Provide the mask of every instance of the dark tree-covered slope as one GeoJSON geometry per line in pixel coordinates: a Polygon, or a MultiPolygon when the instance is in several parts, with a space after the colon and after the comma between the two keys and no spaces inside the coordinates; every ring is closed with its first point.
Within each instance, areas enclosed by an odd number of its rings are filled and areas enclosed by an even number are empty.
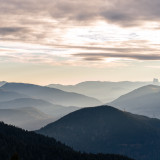
{"type": "Polygon", "coordinates": [[[52,138],[45,137],[41,135],[39,135],[33,132],[24,131],[24,130],[16,128],[12,126],[7,125],[1,122],[0,123],[0,159],[3,160],[10,160],[17,159],[18,156],[20,160],[132,160],[128,158],[123,156],[117,155],[109,155],[100,154],[96,155],[92,154],[86,154],[78,152],[73,151],[72,149],[64,145],[52,138]]]}

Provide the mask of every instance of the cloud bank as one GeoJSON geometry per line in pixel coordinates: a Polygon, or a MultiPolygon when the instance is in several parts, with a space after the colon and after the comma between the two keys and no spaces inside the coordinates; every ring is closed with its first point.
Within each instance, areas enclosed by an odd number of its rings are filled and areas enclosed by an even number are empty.
{"type": "MultiPolygon", "coordinates": [[[[152,36],[153,42],[144,42],[138,38],[136,31],[132,33],[126,33],[130,36],[124,41],[125,34],[110,40],[113,35],[112,32],[103,32],[109,28],[107,28],[99,29],[99,31],[96,35],[88,36],[85,34],[74,36],[78,33],[73,32],[69,37],[65,37],[69,30],[88,26],[88,30],[94,26],[99,22],[102,22],[119,27],[119,29],[113,34],[118,35],[122,31],[121,29],[135,28],[140,28],[143,32],[144,26],[147,27],[154,32],[154,31],[158,29],[152,26],[152,22],[156,24],[157,28],[160,20],[160,0],[111,0],[88,0],[90,1],[83,0],[79,1],[75,0],[6,0],[0,0],[0,17],[1,21],[0,26],[0,43],[5,41],[8,42],[14,42],[25,43],[31,45],[37,44],[47,46],[52,49],[49,53],[52,56],[48,56],[48,53],[42,49],[40,61],[48,62],[53,61],[53,55],[56,56],[54,62],[59,61],[57,62],[63,61],[67,64],[67,61],[75,61],[79,58],[86,61],[102,61],[107,58],[117,58],[135,60],[141,60],[145,61],[152,60],[160,60],[159,54],[160,48],[158,45],[155,49],[154,40],[154,35],[152,36]],[[64,52],[59,52],[59,58],[56,50],[64,50],[64,52]],[[81,45],[74,44],[77,41],[84,44],[81,45]],[[60,56],[65,53],[71,56],[67,57],[65,56],[60,56]],[[130,37],[136,40],[134,41],[130,40],[130,37]],[[149,23],[148,27],[145,23],[149,23]],[[87,40],[84,42],[85,37],[87,40]]],[[[27,50],[23,51],[23,56],[28,55],[29,61],[34,61],[36,54],[37,58],[37,62],[39,60],[35,50],[32,49],[33,56],[29,55],[27,50]]],[[[7,54],[6,59],[14,59],[11,55],[11,51],[4,51],[2,44],[1,46],[0,55],[4,57],[4,52],[7,54]]],[[[145,41],[150,41],[150,36],[146,30],[147,40],[145,41]]],[[[15,55],[19,53],[19,49],[17,48],[18,52],[15,50],[15,55]]],[[[82,32],[85,29],[81,28],[82,32]]]]}
{"type": "Polygon", "coordinates": [[[36,17],[37,15],[40,16],[45,17],[49,16],[55,19],[64,19],[73,21],[74,20],[79,22],[82,21],[86,22],[93,21],[96,19],[102,19],[125,26],[132,25],[137,25],[142,23],[145,21],[160,21],[160,9],[159,11],[160,4],[159,0],[117,0],[97,0],[87,1],[83,0],[79,1],[75,0],[34,0],[36,1],[28,0],[0,0],[1,5],[0,10],[1,15],[18,15],[22,17],[32,16],[36,17]]]}

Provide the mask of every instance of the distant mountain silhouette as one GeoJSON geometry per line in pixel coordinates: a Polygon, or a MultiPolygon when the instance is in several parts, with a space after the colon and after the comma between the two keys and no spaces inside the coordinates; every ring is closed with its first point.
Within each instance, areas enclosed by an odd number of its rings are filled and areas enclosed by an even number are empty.
{"type": "Polygon", "coordinates": [[[6,81],[0,81],[0,87],[7,83],[6,81]]]}
{"type": "Polygon", "coordinates": [[[73,111],[80,109],[81,108],[75,107],[71,107],[73,106],[68,107],[66,107],[59,105],[53,104],[49,102],[39,99],[27,98],[21,98],[19,99],[15,99],[10,101],[0,102],[0,109],[7,109],[7,108],[9,109],[18,108],[33,107],[38,109],[46,114],[47,114],[53,117],[58,118],[63,116],[73,111]]]}
{"type": "Polygon", "coordinates": [[[113,106],[115,106],[114,107],[134,113],[138,114],[147,115],[145,116],[160,118],[160,86],[153,85],[149,85],[137,89],[131,92],[120,97],[114,101],[109,104],[113,106]]]}
{"type": "Polygon", "coordinates": [[[15,99],[10,101],[0,102],[0,121],[4,121],[5,123],[14,125],[20,127],[24,129],[31,130],[35,130],[40,128],[46,125],[47,124],[57,120],[58,119],[69,113],[79,109],[80,108],[74,107],[66,107],[58,105],[55,105],[46,101],[38,99],[26,98],[21,98],[19,99],[15,99]]]}
{"type": "Polygon", "coordinates": [[[13,100],[19,98],[28,98],[29,96],[22,94],[12,91],[7,91],[3,89],[0,88],[0,102],[4,101],[8,101],[13,100]]]}
{"type": "Polygon", "coordinates": [[[20,160],[132,160],[128,158],[123,156],[117,155],[106,155],[100,154],[96,155],[92,154],[87,154],[73,151],[72,149],[64,145],[52,138],[48,138],[34,133],[35,132],[28,132],[21,129],[16,128],[12,126],[9,126],[5,124],[0,122],[0,159],[3,160],[11,160],[15,158],[12,157],[18,158],[18,156],[20,160]]]}
{"type": "Polygon", "coordinates": [[[36,99],[40,99],[48,101],[52,103],[61,105],[66,106],[76,106],[81,107],[92,106],[102,104],[100,101],[94,98],[85,96],[80,94],[68,92],[60,91],[62,90],[46,87],[44,87],[36,85],[31,84],[15,83],[7,83],[0,88],[3,89],[7,91],[18,92],[16,93],[23,94],[28,95],[28,96],[36,99]]]}
{"type": "Polygon", "coordinates": [[[148,84],[150,84],[153,82],[131,82],[127,81],[117,82],[113,82],[91,81],[87,81],[74,85],[68,85],[52,84],[48,85],[48,87],[60,89],[66,91],[78,93],[93,97],[102,101],[105,103],[110,102],[122,95],[127,93],[133,90],[148,84]]]}
{"type": "Polygon", "coordinates": [[[37,109],[30,107],[24,107],[26,108],[16,109],[0,109],[0,121],[4,121],[5,123],[14,125],[18,127],[22,127],[23,129],[32,130],[38,129],[55,120],[51,117],[50,117],[37,109]]]}
{"type": "Polygon", "coordinates": [[[107,153],[123,154],[134,158],[138,160],[159,160],[160,156],[159,152],[160,142],[160,120],[147,118],[148,117],[140,116],[121,111],[112,107],[106,106],[95,107],[85,108],[71,113],[57,121],[48,125],[37,132],[48,136],[53,137],[70,146],[77,150],[94,153],[100,153],[98,152],[107,153]]]}

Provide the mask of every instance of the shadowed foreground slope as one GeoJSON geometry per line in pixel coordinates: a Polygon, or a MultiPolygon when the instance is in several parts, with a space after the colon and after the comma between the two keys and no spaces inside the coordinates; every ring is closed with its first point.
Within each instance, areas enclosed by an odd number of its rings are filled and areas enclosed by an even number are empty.
{"type": "Polygon", "coordinates": [[[74,151],[70,148],[58,142],[52,138],[48,138],[37,134],[33,132],[28,132],[21,129],[16,128],[12,126],[9,126],[3,123],[0,123],[0,159],[3,160],[10,160],[12,156],[16,153],[18,153],[20,160],[131,160],[129,158],[117,155],[104,155],[100,154],[98,155],[88,154],[84,154],[77,152],[74,151]]]}

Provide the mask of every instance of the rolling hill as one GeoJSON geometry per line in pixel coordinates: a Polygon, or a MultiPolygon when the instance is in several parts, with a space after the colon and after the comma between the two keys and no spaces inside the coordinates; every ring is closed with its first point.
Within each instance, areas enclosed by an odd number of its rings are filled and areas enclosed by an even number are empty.
{"type": "Polygon", "coordinates": [[[28,98],[29,96],[15,92],[11,91],[7,91],[0,88],[0,102],[4,101],[8,101],[13,100],[19,98],[28,98]]]}
{"type": "Polygon", "coordinates": [[[44,126],[51,122],[55,121],[60,118],[67,114],[79,109],[80,108],[74,107],[66,107],[58,105],[55,105],[51,103],[47,102],[43,100],[38,99],[26,98],[22,98],[18,99],[15,99],[10,101],[0,102],[0,121],[4,121],[5,123],[14,125],[21,128],[29,130],[34,130],[39,129],[44,126]]]}
{"type": "Polygon", "coordinates": [[[33,130],[41,128],[41,127],[46,125],[51,122],[57,120],[45,114],[37,109],[30,107],[24,107],[26,108],[16,109],[0,109],[0,121],[2,121],[8,124],[11,124],[18,127],[28,130],[33,130]]]}
{"type": "Polygon", "coordinates": [[[160,86],[152,85],[149,85],[142,87],[135,90],[131,92],[120,97],[114,101],[109,104],[117,108],[125,110],[123,109],[127,110],[126,111],[138,114],[147,115],[145,116],[160,118],[160,86]]]}
{"type": "Polygon", "coordinates": [[[123,154],[134,158],[138,160],[159,160],[160,156],[159,152],[160,142],[160,120],[148,118],[143,116],[135,115],[130,113],[124,112],[109,106],[101,106],[95,107],[85,108],[74,112],[69,114],[57,121],[48,125],[36,132],[52,137],[53,137],[70,146],[77,150],[94,153],[106,153],[123,154]]]}
{"type": "Polygon", "coordinates": [[[29,107],[33,107],[39,110],[44,113],[49,115],[54,118],[59,118],[69,113],[79,109],[78,107],[74,107],[70,106],[66,107],[59,105],[53,104],[49,102],[39,99],[27,98],[26,98],[18,98],[20,99],[15,99],[10,101],[0,102],[0,109],[13,109],[29,107]]]}

